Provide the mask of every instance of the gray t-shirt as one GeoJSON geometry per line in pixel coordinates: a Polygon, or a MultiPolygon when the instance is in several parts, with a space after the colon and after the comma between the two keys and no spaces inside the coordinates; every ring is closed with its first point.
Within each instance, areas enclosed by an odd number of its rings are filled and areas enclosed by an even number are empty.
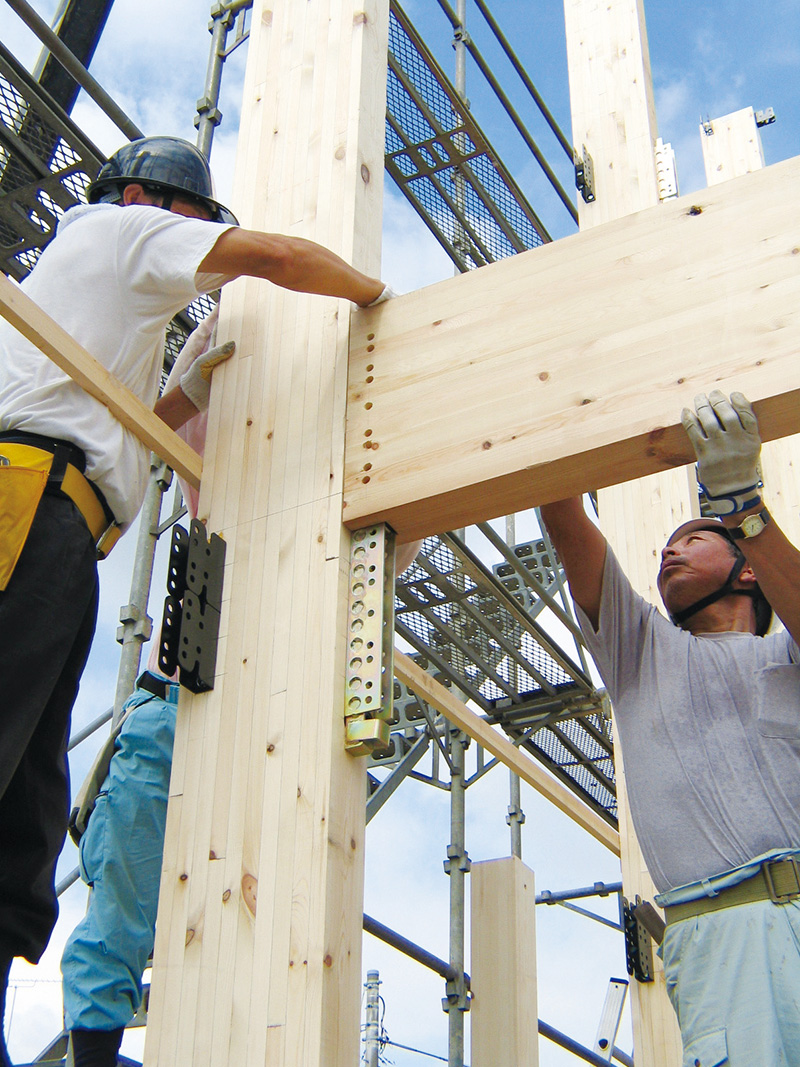
{"type": "Polygon", "coordinates": [[[772,849],[800,846],[800,649],[784,630],[763,638],[732,632],[694,636],[676,627],[634,591],[609,548],[605,565],[598,632],[578,608],[579,619],[589,648],[612,699],[623,756],[632,817],[647,867],[659,892],[721,873],[772,849]]]}

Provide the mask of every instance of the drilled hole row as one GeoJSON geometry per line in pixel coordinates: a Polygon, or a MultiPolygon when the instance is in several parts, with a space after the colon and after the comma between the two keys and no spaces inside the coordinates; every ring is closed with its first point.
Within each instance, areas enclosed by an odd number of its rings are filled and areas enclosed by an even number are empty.
{"type": "Polygon", "coordinates": [[[378,546],[375,529],[368,532],[358,530],[353,536],[355,543],[352,553],[351,576],[351,600],[349,646],[348,713],[353,714],[363,711],[370,711],[377,707],[380,694],[374,692],[375,684],[372,679],[363,677],[375,669],[375,642],[365,634],[365,625],[375,617],[375,610],[367,606],[366,597],[369,591],[373,590],[377,582],[376,565],[369,563],[369,555],[375,552],[378,546]]]}

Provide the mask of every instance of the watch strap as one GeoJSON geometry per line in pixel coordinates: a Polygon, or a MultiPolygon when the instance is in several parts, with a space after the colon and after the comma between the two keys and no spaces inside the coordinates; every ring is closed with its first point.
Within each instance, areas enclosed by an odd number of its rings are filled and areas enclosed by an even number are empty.
{"type": "MultiPolygon", "coordinates": [[[[749,516],[737,527],[727,529],[730,535],[735,541],[746,539],[750,536],[757,536],[754,534],[748,535],[742,528],[747,521],[752,518],[759,518],[763,524],[761,529],[771,521],[771,515],[765,506],[759,512],[752,516],[749,516]]],[[[762,532],[759,529],[758,533],[762,532]]]]}

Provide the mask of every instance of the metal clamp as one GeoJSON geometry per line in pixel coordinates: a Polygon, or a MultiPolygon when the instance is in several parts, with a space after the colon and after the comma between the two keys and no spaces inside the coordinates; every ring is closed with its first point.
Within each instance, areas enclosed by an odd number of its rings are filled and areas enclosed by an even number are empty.
{"type": "Polygon", "coordinates": [[[350,559],[350,583],[347,630],[347,662],[345,674],[345,748],[352,755],[365,755],[376,750],[384,751],[389,748],[390,727],[393,711],[394,585],[394,532],[386,523],[377,525],[352,533],[350,559]]]}
{"type": "Polygon", "coordinates": [[[594,177],[593,161],[584,144],[582,150],[582,156],[578,154],[577,150],[573,150],[573,159],[575,171],[575,184],[585,203],[592,203],[596,200],[594,177]]]}

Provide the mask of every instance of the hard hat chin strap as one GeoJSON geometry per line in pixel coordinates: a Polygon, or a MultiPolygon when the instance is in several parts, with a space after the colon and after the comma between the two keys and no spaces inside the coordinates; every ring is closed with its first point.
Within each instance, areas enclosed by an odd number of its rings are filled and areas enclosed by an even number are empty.
{"type": "Polygon", "coordinates": [[[758,589],[734,589],[734,585],[746,563],[745,557],[739,554],[735,561],[726,581],[721,588],[686,608],[678,612],[670,614],[671,621],[680,627],[685,620],[712,604],[729,595],[741,595],[750,597],[754,599],[758,597],[759,593],[758,589]]]}

